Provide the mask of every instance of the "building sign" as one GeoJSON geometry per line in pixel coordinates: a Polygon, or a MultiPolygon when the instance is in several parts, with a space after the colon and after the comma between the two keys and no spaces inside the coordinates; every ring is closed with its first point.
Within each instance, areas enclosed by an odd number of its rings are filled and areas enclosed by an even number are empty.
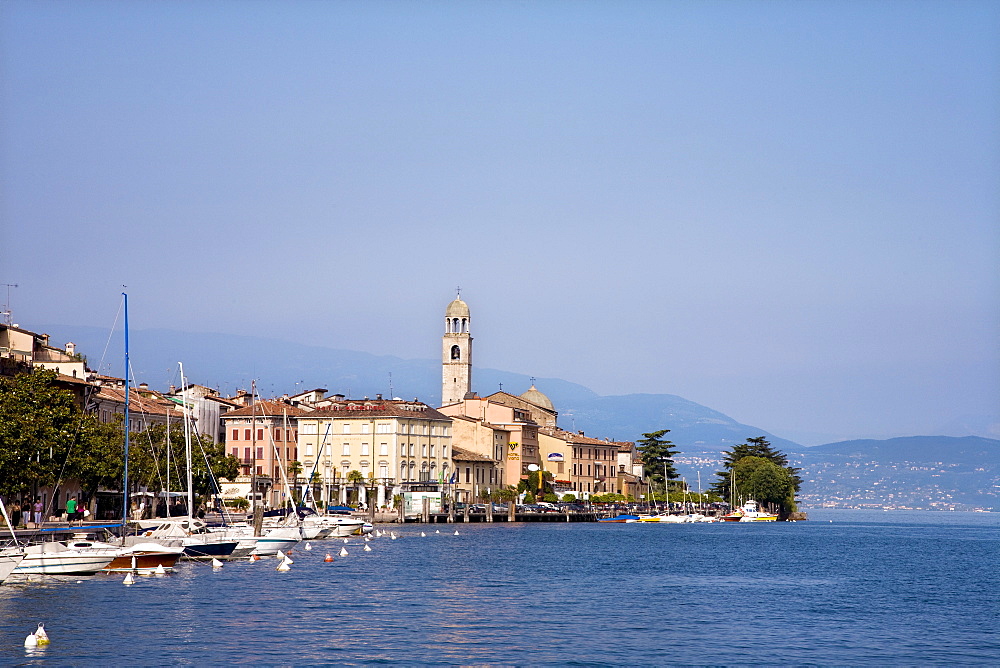
{"type": "Polygon", "coordinates": [[[438,491],[407,491],[403,493],[404,503],[404,515],[409,517],[420,516],[423,511],[423,498],[429,499],[429,509],[430,513],[442,513],[442,493],[438,491]]]}
{"type": "Polygon", "coordinates": [[[564,462],[564,455],[561,453],[556,453],[555,452],[547,454],[547,461],[554,462],[564,462]]]}
{"type": "Polygon", "coordinates": [[[519,453],[517,451],[518,442],[510,442],[509,445],[510,453],[509,451],[507,459],[511,461],[519,461],[520,459],[519,453]]]}

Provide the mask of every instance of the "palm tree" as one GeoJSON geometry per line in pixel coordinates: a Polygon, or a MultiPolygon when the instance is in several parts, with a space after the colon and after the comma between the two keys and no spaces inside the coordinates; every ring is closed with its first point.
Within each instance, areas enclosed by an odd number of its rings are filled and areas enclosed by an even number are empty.
{"type": "Polygon", "coordinates": [[[358,486],[364,484],[364,477],[362,473],[356,470],[351,470],[347,475],[347,482],[354,487],[355,503],[360,498],[358,486]]]}

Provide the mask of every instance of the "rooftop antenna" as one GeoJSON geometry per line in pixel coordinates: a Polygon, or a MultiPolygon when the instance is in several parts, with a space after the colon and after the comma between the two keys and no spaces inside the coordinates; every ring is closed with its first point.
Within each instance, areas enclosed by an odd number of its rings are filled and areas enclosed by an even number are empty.
{"type": "Polygon", "coordinates": [[[389,395],[390,401],[394,396],[393,392],[392,377],[392,373],[390,372],[388,373],[389,387],[389,395]]]}
{"type": "Polygon", "coordinates": [[[4,316],[5,322],[6,325],[11,326],[12,322],[12,312],[10,308],[10,288],[16,288],[20,286],[17,284],[5,284],[1,284],[6,287],[7,296],[5,305],[3,311],[0,311],[0,315],[4,316]]]}
{"type": "Polygon", "coordinates": [[[460,298],[461,291],[461,287],[459,286],[458,285],[456,289],[457,291],[457,298],[460,298]]]}

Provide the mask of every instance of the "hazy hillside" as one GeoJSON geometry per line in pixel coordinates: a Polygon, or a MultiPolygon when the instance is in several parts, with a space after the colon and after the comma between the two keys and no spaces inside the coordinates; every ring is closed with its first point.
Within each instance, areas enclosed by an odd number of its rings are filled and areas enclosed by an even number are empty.
{"type": "MultiPolygon", "coordinates": [[[[419,399],[435,406],[440,400],[440,361],[428,359],[412,360],[246,336],[154,330],[133,330],[130,335],[130,355],[136,380],[159,390],[178,383],[177,361],[183,361],[188,381],[214,387],[227,395],[248,387],[254,378],[262,395],[270,396],[321,387],[356,398],[381,394],[395,396],[419,399]]],[[[781,449],[802,447],[752,426],[741,424],[719,412],[674,395],[639,394],[622,396],[600,396],[586,387],[562,379],[538,378],[535,385],[550,398],[560,413],[560,426],[600,438],[635,440],[647,432],[665,428],[671,429],[670,438],[681,447],[717,451],[753,436],[766,435],[781,449]]],[[[61,346],[71,339],[88,359],[90,365],[112,375],[121,375],[121,335],[116,333],[108,347],[108,331],[97,328],[54,325],[37,328],[52,335],[52,344],[61,346]]],[[[531,386],[528,375],[476,367],[473,372],[473,388],[483,396],[501,388],[519,395],[531,386]]]]}
{"type": "Polygon", "coordinates": [[[878,506],[951,509],[1000,508],[1000,440],[973,437],[918,436],[882,440],[860,440],[834,443],[803,449],[793,457],[796,466],[802,467],[802,499],[807,504],[833,504],[850,507],[878,506]]]}
{"type": "Polygon", "coordinates": [[[975,437],[914,436],[896,438],[885,440],[856,440],[833,443],[817,446],[803,450],[812,458],[819,459],[824,455],[838,455],[876,459],[880,461],[911,462],[939,462],[949,464],[971,465],[996,464],[1000,461],[1000,440],[975,437]]]}

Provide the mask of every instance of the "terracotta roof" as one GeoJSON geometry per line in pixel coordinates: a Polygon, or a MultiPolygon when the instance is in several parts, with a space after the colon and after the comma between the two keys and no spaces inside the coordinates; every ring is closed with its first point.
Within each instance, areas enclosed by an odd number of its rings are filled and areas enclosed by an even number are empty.
{"type": "Polygon", "coordinates": [[[214,401],[218,403],[223,404],[229,406],[240,406],[240,404],[234,401],[218,396],[213,396],[205,396],[204,399],[214,401]]]}
{"type": "Polygon", "coordinates": [[[452,461],[475,461],[495,463],[495,460],[487,456],[454,446],[452,448],[452,461]]]}
{"type": "MultiPolygon", "coordinates": [[[[557,414],[557,411],[552,407],[541,405],[522,396],[518,395],[514,395],[505,391],[499,391],[485,397],[486,400],[491,400],[495,397],[502,396],[508,397],[531,405],[547,413],[557,414]]],[[[507,405],[495,400],[493,403],[501,403],[501,405],[507,405]]]]}
{"type": "Polygon", "coordinates": [[[61,382],[77,384],[90,385],[91,383],[85,379],[78,378],[59,373],[57,375],[57,380],[61,382]]]}
{"type": "Polygon", "coordinates": [[[619,447],[625,443],[616,442],[598,439],[552,427],[539,427],[540,432],[568,443],[579,445],[606,446],[619,447]]]}
{"type": "Polygon", "coordinates": [[[352,418],[369,416],[376,417],[391,417],[448,421],[450,422],[452,418],[423,403],[398,400],[372,400],[348,400],[335,402],[329,406],[307,413],[309,417],[326,418],[352,418]]]}
{"type": "Polygon", "coordinates": [[[258,400],[254,406],[247,406],[227,412],[222,418],[243,417],[257,416],[262,417],[276,416],[279,417],[286,415],[289,417],[297,417],[302,415],[311,414],[304,410],[286,403],[262,400],[258,400]]]}
{"type": "Polygon", "coordinates": [[[497,425],[470,417],[462,415],[449,416],[453,420],[461,420],[466,422],[477,423],[485,427],[495,431],[510,432],[511,430],[503,426],[497,425]]]}
{"type": "MultiPolygon", "coordinates": [[[[164,399],[157,394],[149,396],[144,396],[135,388],[131,386],[130,391],[129,411],[150,414],[165,415],[171,412],[178,413],[177,406],[172,402],[164,399]]],[[[115,387],[101,386],[100,390],[94,398],[98,401],[104,400],[124,404],[124,387],[115,387]]]]}

